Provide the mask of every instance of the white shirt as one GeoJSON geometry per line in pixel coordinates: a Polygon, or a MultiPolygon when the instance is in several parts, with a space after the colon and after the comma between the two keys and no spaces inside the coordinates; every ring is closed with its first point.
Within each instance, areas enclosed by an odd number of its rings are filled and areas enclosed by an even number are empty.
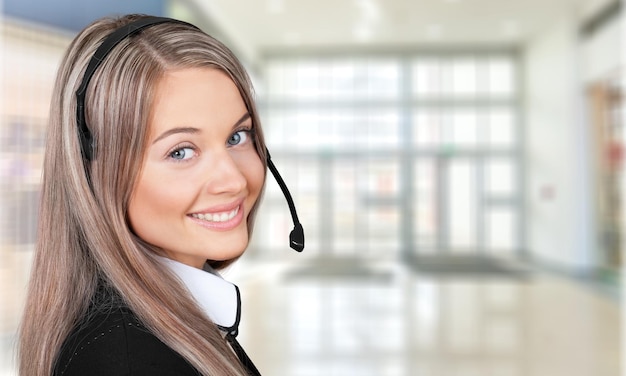
{"type": "Polygon", "coordinates": [[[236,334],[240,319],[241,309],[241,303],[239,290],[237,286],[225,280],[214,270],[207,263],[202,270],[187,265],[171,259],[162,257],[163,262],[171,271],[175,273],[188,290],[199,306],[216,325],[226,332],[236,334]]]}

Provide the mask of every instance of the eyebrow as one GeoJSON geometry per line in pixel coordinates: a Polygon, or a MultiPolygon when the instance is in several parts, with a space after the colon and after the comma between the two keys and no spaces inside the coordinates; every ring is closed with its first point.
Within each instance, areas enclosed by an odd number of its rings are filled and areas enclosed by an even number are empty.
{"type": "Polygon", "coordinates": [[[249,112],[246,112],[233,126],[234,129],[250,118],[251,116],[249,112]]]}
{"type": "MultiPolygon", "coordinates": [[[[201,130],[197,128],[191,127],[177,127],[169,129],[158,136],[153,142],[154,144],[161,140],[174,134],[184,133],[189,134],[196,134],[201,132],[201,130]]],[[[237,127],[247,120],[252,116],[247,112],[233,125],[232,129],[237,127]]]]}

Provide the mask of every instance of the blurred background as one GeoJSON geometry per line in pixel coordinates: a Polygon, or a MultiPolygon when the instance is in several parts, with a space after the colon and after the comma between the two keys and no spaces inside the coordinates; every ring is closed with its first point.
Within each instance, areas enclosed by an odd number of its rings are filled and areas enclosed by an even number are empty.
{"type": "Polygon", "coordinates": [[[61,56],[76,32],[97,17],[135,12],[163,15],[191,21],[230,46],[246,65],[254,81],[268,146],[294,197],[307,235],[307,247],[301,255],[288,249],[289,212],[277,184],[270,178],[250,249],[240,261],[222,274],[241,287],[244,307],[240,339],[264,375],[554,376],[558,375],[611,376],[620,374],[620,315],[624,204],[623,158],[624,150],[624,79],[623,8],[620,0],[138,0],[132,1],[4,0],[0,38],[2,103],[0,117],[0,344],[0,375],[15,375],[12,350],[27,282],[35,234],[44,140],[52,84],[61,56]]]}

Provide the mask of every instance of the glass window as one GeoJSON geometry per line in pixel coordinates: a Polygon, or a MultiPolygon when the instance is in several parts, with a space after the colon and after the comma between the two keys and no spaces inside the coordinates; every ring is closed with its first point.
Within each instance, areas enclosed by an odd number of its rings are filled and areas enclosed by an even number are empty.
{"type": "Polygon", "coordinates": [[[476,228],[477,218],[476,214],[477,206],[476,165],[474,162],[468,159],[456,159],[449,161],[447,173],[447,200],[448,204],[447,211],[449,238],[449,243],[451,250],[459,252],[470,251],[475,251],[477,235],[476,228]]]}
{"type": "Polygon", "coordinates": [[[517,218],[512,207],[497,207],[489,210],[487,214],[487,248],[492,255],[512,255],[517,241],[516,230],[517,218]]]}
{"type": "Polygon", "coordinates": [[[486,181],[486,192],[493,196],[500,196],[511,197],[516,191],[516,178],[515,167],[512,161],[507,159],[491,159],[486,164],[486,171],[485,175],[486,181]]]}
{"type": "Polygon", "coordinates": [[[435,97],[441,94],[442,90],[442,77],[441,66],[437,59],[427,58],[418,59],[413,66],[413,71],[412,75],[413,79],[413,93],[420,97],[435,97]]]}
{"type": "Polygon", "coordinates": [[[395,59],[337,59],[323,60],[314,59],[310,60],[290,60],[273,62],[267,69],[269,98],[277,100],[300,101],[341,100],[398,98],[400,93],[399,62],[395,59]]]}
{"type": "MultiPolygon", "coordinates": [[[[368,250],[390,254],[401,249],[415,249],[419,252],[478,252],[491,244],[505,245],[504,240],[490,237],[493,204],[509,210],[517,222],[519,186],[516,164],[518,145],[515,58],[506,54],[482,53],[457,55],[427,54],[408,58],[399,56],[274,59],[268,65],[268,92],[265,122],[266,138],[269,147],[296,161],[304,157],[316,170],[294,171],[298,185],[295,201],[306,203],[316,236],[326,236],[315,244],[326,249],[320,255],[353,255],[358,251],[368,250]],[[402,221],[410,215],[413,232],[401,233],[402,221]],[[410,178],[406,179],[402,172],[409,170],[410,178]],[[409,64],[409,72],[400,68],[409,64]]],[[[311,236],[307,223],[307,248],[311,236]]],[[[285,174],[290,184],[294,177],[285,174]]],[[[507,238],[514,244],[518,237],[507,238]]]]}
{"type": "Polygon", "coordinates": [[[468,96],[475,96],[477,91],[477,65],[475,59],[460,59],[452,62],[450,68],[452,80],[452,95],[457,96],[465,97],[468,96]]]}
{"type": "Polygon", "coordinates": [[[414,126],[413,137],[415,146],[421,148],[431,148],[437,146],[441,143],[443,130],[442,117],[439,111],[431,109],[419,109],[414,112],[413,122],[414,126]]]}
{"type": "Polygon", "coordinates": [[[368,62],[366,74],[362,79],[368,83],[366,92],[368,98],[375,98],[388,99],[399,98],[400,94],[400,82],[401,84],[399,64],[397,60],[393,59],[394,60],[371,60],[368,62]]]}
{"type": "Polygon", "coordinates": [[[397,160],[387,159],[368,158],[359,161],[359,183],[357,195],[359,199],[360,206],[358,214],[362,219],[359,227],[364,230],[360,235],[367,240],[366,246],[371,251],[370,255],[376,255],[381,249],[392,250],[399,249],[400,210],[397,201],[400,197],[400,168],[397,160]]]}
{"type": "Polygon", "coordinates": [[[341,254],[353,254],[357,251],[358,227],[357,221],[358,221],[357,215],[359,208],[359,198],[357,194],[357,167],[353,160],[342,160],[335,163],[333,167],[332,186],[333,197],[332,198],[332,228],[334,240],[333,248],[336,253],[341,254]]]}
{"type": "MultiPolygon", "coordinates": [[[[355,67],[352,61],[329,61],[321,63],[323,64],[322,72],[327,80],[325,81],[331,85],[327,86],[329,90],[323,93],[330,98],[336,99],[339,98],[349,98],[353,97],[355,90],[354,86],[355,82],[355,67]]],[[[324,100],[324,97],[321,97],[317,100],[324,100]]]]}
{"type": "Polygon", "coordinates": [[[359,189],[361,194],[384,198],[396,198],[399,193],[399,169],[398,162],[395,160],[369,158],[362,161],[359,189]]]}
{"type": "Polygon", "coordinates": [[[365,215],[366,225],[368,232],[366,237],[368,241],[368,255],[375,256],[377,260],[393,260],[396,253],[400,248],[400,213],[396,208],[386,207],[377,207],[375,206],[368,209],[365,215]]]}
{"type": "Polygon", "coordinates": [[[300,151],[307,150],[334,150],[341,151],[359,149],[375,149],[396,148],[400,139],[400,128],[398,111],[393,109],[369,109],[365,108],[351,109],[332,109],[308,108],[307,109],[269,110],[268,121],[264,127],[268,144],[284,150],[300,151]]]}
{"type": "Polygon", "coordinates": [[[460,147],[474,147],[477,145],[478,137],[478,121],[476,111],[471,109],[458,109],[451,113],[451,124],[452,128],[450,136],[451,136],[450,144],[460,147]]]}
{"type": "Polygon", "coordinates": [[[514,117],[512,108],[495,108],[490,111],[489,126],[489,145],[496,148],[510,148],[514,147],[515,134],[514,117]]]}
{"type": "Polygon", "coordinates": [[[414,231],[415,241],[419,249],[420,253],[431,253],[436,251],[437,239],[439,232],[439,220],[438,203],[440,190],[438,184],[439,179],[437,175],[438,171],[434,158],[422,158],[415,161],[414,176],[414,207],[413,211],[414,215],[414,231]]]}
{"type": "Polygon", "coordinates": [[[503,57],[497,57],[499,58],[494,58],[489,61],[489,86],[491,95],[500,96],[509,96],[513,94],[515,90],[514,69],[514,64],[511,58],[503,57]]]}

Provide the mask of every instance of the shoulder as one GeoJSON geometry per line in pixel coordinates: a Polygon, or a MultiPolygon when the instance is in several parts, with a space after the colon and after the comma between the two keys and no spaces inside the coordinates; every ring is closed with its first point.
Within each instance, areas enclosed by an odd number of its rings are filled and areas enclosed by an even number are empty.
{"type": "Polygon", "coordinates": [[[117,304],[113,306],[96,309],[92,307],[82,322],[73,329],[61,349],[55,368],[54,376],[92,375],[96,376],[113,375],[198,375],[197,371],[191,366],[177,353],[171,349],[144,327],[133,312],[123,305],[117,304]]]}

